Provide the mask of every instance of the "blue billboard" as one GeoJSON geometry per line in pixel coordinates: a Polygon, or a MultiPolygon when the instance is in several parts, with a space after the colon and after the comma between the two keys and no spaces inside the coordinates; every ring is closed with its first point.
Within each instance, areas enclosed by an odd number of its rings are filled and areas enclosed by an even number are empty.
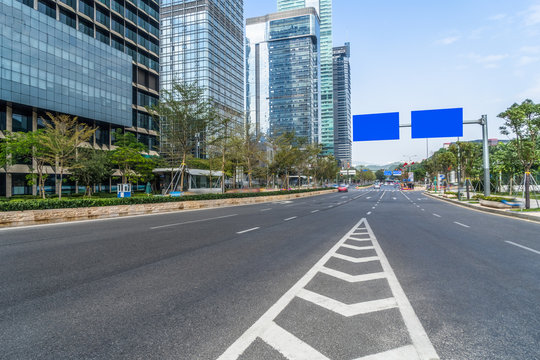
{"type": "Polygon", "coordinates": [[[449,137],[463,137],[463,108],[453,108],[451,109],[425,110],[419,111],[412,111],[411,116],[412,138],[426,138],[449,137]]]}
{"type": "Polygon", "coordinates": [[[384,171],[384,175],[387,176],[391,176],[392,175],[392,171],[384,171]]]}
{"type": "Polygon", "coordinates": [[[353,141],[365,141],[388,140],[399,140],[399,115],[398,111],[393,113],[382,113],[378,114],[356,115],[353,116],[353,141]]]}

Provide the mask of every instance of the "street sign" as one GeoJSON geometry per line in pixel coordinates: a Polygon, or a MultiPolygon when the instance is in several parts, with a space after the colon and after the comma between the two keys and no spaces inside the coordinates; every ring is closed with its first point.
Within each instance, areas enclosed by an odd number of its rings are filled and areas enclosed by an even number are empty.
{"type": "Polygon", "coordinates": [[[399,115],[398,111],[393,113],[370,114],[364,115],[353,115],[353,141],[364,141],[387,140],[395,140],[399,139],[399,115]]]}
{"type": "Polygon", "coordinates": [[[387,176],[391,176],[392,175],[392,171],[384,171],[384,175],[387,176]]]}
{"type": "Polygon", "coordinates": [[[463,108],[453,108],[451,109],[425,110],[411,112],[411,118],[412,138],[426,138],[449,137],[463,137],[463,108]]]}
{"type": "Polygon", "coordinates": [[[402,172],[400,171],[394,171],[393,170],[392,175],[397,176],[401,176],[402,174],[402,172]]]}

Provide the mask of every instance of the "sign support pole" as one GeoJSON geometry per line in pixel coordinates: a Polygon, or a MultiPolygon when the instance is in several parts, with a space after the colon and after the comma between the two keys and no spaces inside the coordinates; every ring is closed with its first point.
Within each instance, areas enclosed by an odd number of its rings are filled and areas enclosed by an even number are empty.
{"type": "Polygon", "coordinates": [[[483,136],[483,157],[484,179],[484,196],[490,196],[490,176],[489,155],[488,136],[487,115],[482,115],[481,121],[483,136]]]}

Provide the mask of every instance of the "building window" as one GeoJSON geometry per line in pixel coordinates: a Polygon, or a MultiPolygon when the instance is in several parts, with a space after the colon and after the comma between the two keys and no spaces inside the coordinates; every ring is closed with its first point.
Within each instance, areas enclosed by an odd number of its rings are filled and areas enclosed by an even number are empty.
{"type": "Polygon", "coordinates": [[[94,37],[94,33],[93,24],[90,23],[82,20],[83,19],[79,19],[79,31],[83,32],[85,34],[91,36],[89,37],[94,37]]]}
{"type": "Polygon", "coordinates": [[[32,115],[30,114],[22,114],[13,112],[12,117],[12,131],[15,132],[27,132],[32,131],[32,115]]]}
{"type": "Polygon", "coordinates": [[[111,8],[118,13],[122,15],[124,15],[124,10],[123,1],[121,0],[112,0],[112,6],[111,8]]]}
{"type": "Polygon", "coordinates": [[[109,39],[109,34],[107,31],[97,28],[96,31],[96,38],[100,41],[108,45],[110,44],[109,39]]]}
{"type": "Polygon", "coordinates": [[[2,104],[0,110],[0,131],[5,131],[6,129],[7,122],[6,119],[6,113],[5,108],[2,104]]]}
{"type": "Polygon", "coordinates": [[[34,1],[32,0],[17,0],[20,2],[28,6],[33,8],[34,6],[34,1]]]}
{"type": "Polygon", "coordinates": [[[55,19],[56,19],[56,8],[55,4],[52,4],[48,2],[42,0],[38,0],[38,11],[46,15],[55,19]]]}
{"type": "Polygon", "coordinates": [[[114,16],[113,15],[112,20],[111,29],[115,31],[120,34],[124,34],[124,29],[123,20],[114,16]]]}
{"type": "Polygon", "coordinates": [[[99,0],[99,2],[100,2],[108,7],[109,7],[109,0],[99,0]]]}
{"type": "Polygon", "coordinates": [[[26,176],[26,174],[12,174],[12,195],[31,195],[32,193],[32,187],[27,185],[26,176]]]}
{"type": "Polygon", "coordinates": [[[107,27],[111,26],[110,25],[110,20],[109,15],[102,10],[98,8],[96,10],[96,20],[107,27]]]}
{"type": "Polygon", "coordinates": [[[76,7],[76,5],[75,0],[59,0],[63,3],[73,8],[74,10],[76,7]]]}
{"type": "Polygon", "coordinates": [[[60,9],[60,21],[65,24],[74,28],[76,28],[76,21],[75,16],[66,11],[62,9],[60,9]]]}
{"type": "Polygon", "coordinates": [[[81,12],[92,19],[94,18],[94,10],[93,3],[88,1],[89,0],[79,0],[79,11],[81,12]]]}
{"type": "Polygon", "coordinates": [[[114,36],[112,36],[111,43],[112,46],[116,49],[122,51],[120,52],[124,52],[124,49],[123,40],[118,38],[114,36]]]}

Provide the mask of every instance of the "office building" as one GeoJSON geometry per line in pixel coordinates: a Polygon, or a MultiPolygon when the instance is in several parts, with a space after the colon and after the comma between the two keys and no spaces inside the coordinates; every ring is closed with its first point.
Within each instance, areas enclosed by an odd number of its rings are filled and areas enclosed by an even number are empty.
{"type": "Polygon", "coordinates": [[[184,83],[195,83],[203,89],[205,98],[210,101],[221,116],[233,119],[239,125],[243,125],[244,119],[243,113],[244,109],[243,22],[243,0],[161,0],[161,46],[160,61],[161,89],[171,90],[173,82],[184,83]]]}
{"type": "Polygon", "coordinates": [[[342,167],[350,166],[352,155],[351,96],[350,53],[350,44],[345,42],[345,46],[333,47],[333,84],[334,92],[333,96],[334,106],[334,155],[342,167]]]}
{"type": "Polygon", "coordinates": [[[293,131],[299,136],[308,138],[310,142],[315,143],[319,140],[320,104],[319,73],[319,19],[315,8],[302,8],[246,19],[246,98],[247,120],[263,137],[275,137],[287,131],[293,131]]]}
{"type": "MultiPolygon", "coordinates": [[[[150,153],[156,141],[156,133],[144,106],[153,104],[159,100],[158,86],[159,82],[159,4],[153,0],[140,0],[136,4],[126,0],[56,0],[0,0],[0,131],[34,131],[42,126],[41,119],[47,111],[78,116],[80,121],[99,128],[92,140],[94,147],[105,150],[111,148],[113,130],[120,128],[135,132],[140,141],[146,144],[150,153]]],[[[17,164],[6,171],[0,169],[0,196],[35,193],[37,188],[26,186],[25,176],[31,170],[27,164],[17,164]]],[[[64,187],[64,191],[75,191],[74,184],[68,182],[64,187]]]]}
{"type": "Polygon", "coordinates": [[[320,47],[321,109],[321,125],[320,132],[321,136],[319,141],[323,146],[325,154],[333,154],[334,150],[333,91],[333,68],[332,51],[333,47],[332,42],[332,0],[277,0],[278,11],[282,11],[307,7],[313,7],[317,10],[320,20],[320,47]]]}

